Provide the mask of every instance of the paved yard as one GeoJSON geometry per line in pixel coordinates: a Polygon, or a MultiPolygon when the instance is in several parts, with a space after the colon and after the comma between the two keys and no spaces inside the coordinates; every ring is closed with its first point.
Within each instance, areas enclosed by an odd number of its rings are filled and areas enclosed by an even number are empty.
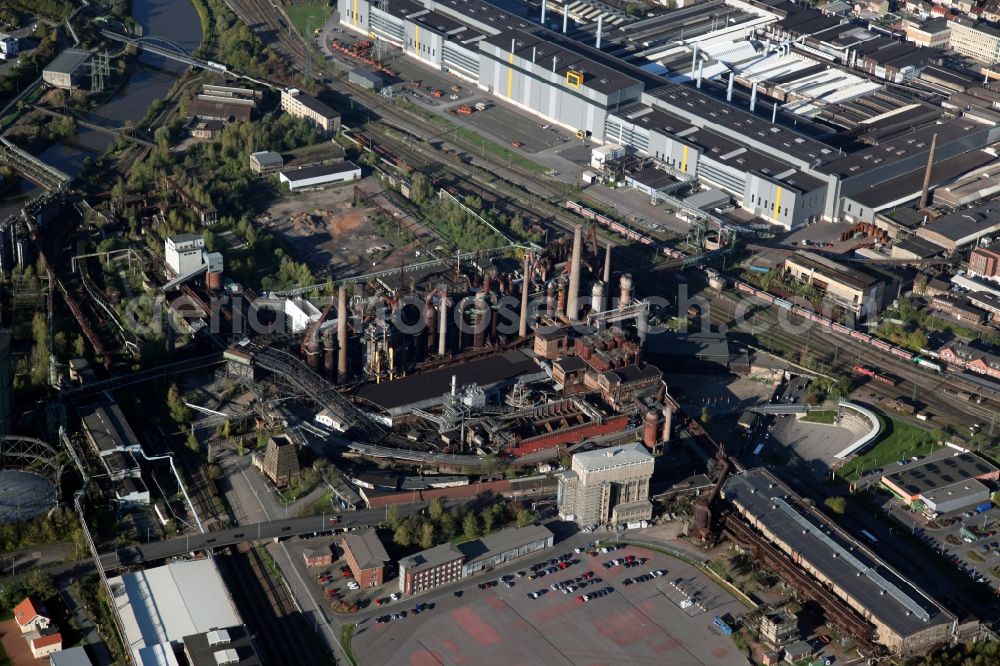
{"type": "MultiPolygon", "coordinates": [[[[722,636],[713,628],[713,615],[741,614],[744,608],[728,594],[688,564],[645,549],[630,547],[608,555],[582,556],[582,562],[563,572],[532,581],[521,577],[510,590],[502,585],[483,592],[475,587],[481,578],[473,578],[460,600],[452,595],[439,598],[434,609],[383,625],[367,619],[356,631],[352,649],[362,664],[546,664],[649,664],[677,666],[723,666],[747,663],[730,639],[722,636]],[[605,580],[576,593],[564,594],[548,589],[551,583],[574,577],[589,569],[605,580]],[[649,559],[642,567],[603,569],[602,561],[631,554],[649,559]],[[621,580],[658,568],[667,570],[666,576],[627,586],[621,580]],[[680,609],[681,595],[673,584],[680,580],[679,585],[705,608],[680,609]],[[581,604],[577,594],[610,586],[615,590],[608,595],[581,604]],[[545,588],[547,592],[537,600],[528,599],[527,593],[545,588]]],[[[552,551],[553,557],[562,551],[557,547],[552,551]]]]}

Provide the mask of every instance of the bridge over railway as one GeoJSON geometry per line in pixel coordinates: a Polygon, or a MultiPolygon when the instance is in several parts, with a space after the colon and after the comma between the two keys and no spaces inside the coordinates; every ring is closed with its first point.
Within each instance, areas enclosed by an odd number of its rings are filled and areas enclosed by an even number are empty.
{"type": "Polygon", "coordinates": [[[85,384],[81,386],[65,389],[60,392],[60,397],[78,399],[106,391],[122,389],[169,375],[192,371],[221,363],[223,359],[222,353],[213,353],[207,355],[163,365],[143,371],[131,373],[85,384]]]}
{"type": "MultiPolygon", "coordinates": [[[[345,512],[336,523],[332,522],[333,514],[313,517],[280,519],[266,522],[247,524],[221,530],[188,534],[157,542],[148,543],[101,554],[101,562],[105,569],[111,569],[178,556],[196,551],[231,546],[239,543],[277,538],[284,538],[337,529],[376,526],[384,521],[386,509],[380,508],[345,512]]],[[[400,517],[424,508],[423,502],[398,506],[400,517]]]]}
{"type": "Polygon", "coordinates": [[[144,138],[144,133],[137,128],[131,129],[123,127],[114,128],[106,126],[85,118],[80,114],[70,111],[62,111],[49,107],[37,105],[31,105],[34,109],[54,117],[71,119],[79,126],[117,137],[121,137],[126,140],[152,149],[156,145],[148,138],[144,138]]]}

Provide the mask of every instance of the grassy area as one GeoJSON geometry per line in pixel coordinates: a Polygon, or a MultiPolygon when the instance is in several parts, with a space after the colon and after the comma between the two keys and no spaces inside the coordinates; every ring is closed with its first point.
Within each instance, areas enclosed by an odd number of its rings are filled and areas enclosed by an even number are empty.
{"type": "Polygon", "coordinates": [[[302,517],[320,516],[326,514],[332,514],[336,511],[332,503],[335,496],[333,491],[326,491],[323,495],[313,502],[305,506],[297,512],[297,516],[302,517]]]}
{"type": "Polygon", "coordinates": [[[320,2],[313,4],[303,4],[285,7],[284,10],[290,22],[303,37],[309,37],[306,31],[312,32],[323,27],[333,10],[333,6],[320,2]]]}
{"type": "Polygon", "coordinates": [[[833,424],[835,421],[837,416],[837,412],[832,410],[815,410],[807,413],[801,420],[805,422],[825,424],[833,424]]]}
{"type": "Polygon", "coordinates": [[[358,663],[352,651],[351,644],[353,635],[356,625],[354,624],[347,624],[342,627],[341,646],[350,663],[356,666],[358,663]]]}
{"type": "Polygon", "coordinates": [[[838,470],[837,474],[850,480],[858,478],[859,473],[906,458],[917,455],[924,455],[934,450],[936,443],[934,435],[923,428],[901,421],[886,417],[879,417],[882,430],[876,444],[865,453],[838,470]]]}
{"type": "Polygon", "coordinates": [[[969,550],[966,554],[967,559],[974,562],[981,563],[985,561],[983,557],[980,554],[973,550],[969,550]]]}

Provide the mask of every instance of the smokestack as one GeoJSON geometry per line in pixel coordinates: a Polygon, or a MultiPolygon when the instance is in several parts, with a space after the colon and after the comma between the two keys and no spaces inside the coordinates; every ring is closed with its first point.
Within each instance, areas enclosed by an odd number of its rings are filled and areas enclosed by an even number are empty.
{"type": "Polygon", "coordinates": [[[582,244],[582,225],[575,225],[571,258],[571,264],[569,282],[569,292],[567,304],[567,316],[570,321],[577,321],[579,314],[579,308],[578,299],[580,288],[580,276],[582,244]]]}
{"type": "Polygon", "coordinates": [[[555,309],[556,307],[556,285],[554,280],[549,280],[546,286],[546,315],[552,317],[556,315],[555,309]]]}
{"type": "Polygon", "coordinates": [[[639,340],[640,347],[644,348],[646,341],[648,329],[648,309],[643,308],[639,311],[636,324],[638,340],[639,340]]]}
{"type": "Polygon", "coordinates": [[[484,346],[484,336],[487,323],[485,320],[488,307],[486,299],[488,292],[482,291],[476,294],[474,305],[473,347],[480,348],[484,346]]]}
{"type": "Polygon", "coordinates": [[[347,330],[348,318],[347,295],[345,286],[341,286],[338,291],[338,377],[341,382],[346,381],[348,374],[348,335],[347,330]]]}
{"type": "Polygon", "coordinates": [[[438,331],[438,354],[443,357],[446,353],[446,343],[448,326],[447,305],[447,290],[446,286],[442,286],[440,292],[441,294],[439,318],[440,316],[438,331]]]}
{"type": "Polygon", "coordinates": [[[730,71],[728,84],[727,91],[727,97],[726,95],[727,102],[732,102],[732,97],[734,82],[734,72],[730,71]]]}
{"type": "Polygon", "coordinates": [[[335,356],[334,352],[335,344],[334,332],[331,328],[327,328],[323,333],[324,363],[324,374],[327,379],[333,379],[335,375],[335,356]]]}
{"type": "Polygon", "coordinates": [[[563,34],[567,33],[568,21],[568,0],[564,0],[562,11],[563,11],[562,32],[563,34]]]}
{"type": "Polygon", "coordinates": [[[632,279],[629,273],[621,276],[619,284],[620,288],[620,297],[619,308],[624,308],[630,305],[632,289],[632,279]]]}
{"type": "Polygon", "coordinates": [[[652,449],[657,442],[657,432],[659,428],[659,416],[654,409],[650,409],[643,418],[643,443],[647,448],[652,449]]]}
{"type": "Polygon", "coordinates": [[[928,204],[928,197],[934,159],[936,148],[936,144],[938,136],[936,132],[932,137],[924,178],[919,205],[920,210],[926,208],[928,204]]]}
{"type": "Polygon", "coordinates": [[[592,312],[604,312],[604,283],[600,282],[594,282],[592,289],[592,312]]]}
{"type": "Polygon", "coordinates": [[[755,109],[757,94],[757,82],[753,82],[752,86],[750,104],[750,112],[753,113],[755,109]]]}
{"type": "Polygon", "coordinates": [[[530,284],[530,271],[531,259],[530,254],[526,253],[524,260],[524,276],[522,281],[519,328],[519,337],[523,339],[527,336],[527,326],[530,284]]]}
{"type": "Polygon", "coordinates": [[[696,88],[700,89],[701,88],[703,68],[704,62],[702,61],[698,63],[696,75],[696,88]]]}
{"type": "Polygon", "coordinates": [[[557,316],[561,316],[566,317],[567,311],[567,281],[561,278],[558,285],[557,306],[557,316]]]}
{"type": "Polygon", "coordinates": [[[603,282],[610,287],[611,269],[611,264],[612,246],[610,242],[606,246],[605,259],[603,273],[603,282]]]}
{"type": "Polygon", "coordinates": [[[595,48],[600,49],[601,47],[602,34],[603,24],[603,14],[600,14],[598,17],[596,39],[595,48]]]}
{"type": "Polygon", "coordinates": [[[661,441],[663,443],[668,443],[671,437],[672,423],[672,410],[669,405],[665,405],[663,411],[663,427],[661,441]]]}
{"type": "Polygon", "coordinates": [[[544,27],[546,20],[547,0],[542,0],[541,13],[541,18],[540,22],[544,27]]]}
{"type": "Polygon", "coordinates": [[[695,68],[698,56],[699,50],[698,43],[695,43],[693,51],[692,58],[691,70],[693,71],[695,68]]]}

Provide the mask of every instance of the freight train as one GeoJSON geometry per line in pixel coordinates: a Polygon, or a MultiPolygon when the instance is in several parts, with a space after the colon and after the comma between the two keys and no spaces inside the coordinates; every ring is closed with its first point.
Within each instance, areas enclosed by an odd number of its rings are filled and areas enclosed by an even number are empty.
{"type": "Polygon", "coordinates": [[[584,218],[592,221],[607,229],[635,242],[652,247],[665,256],[678,259],[688,258],[685,253],[665,246],[651,236],[602,214],[572,201],[565,201],[563,206],[584,218]]]}
{"type": "Polygon", "coordinates": [[[858,364],[853,367],[853,372],[857,374],[869,377],[875,381],[891,386],[895,386],[899,384],[899,379],[891,375],[882,372],[868,366],[858,364]]]}
{"type": "Polygon", "coordinates": [[[838,322],[833,321],[808,309],[792,303],[747,283],[733,279],[733,283],[737,291],[770,304],[775,304],[838,334],[845,335],[906,361],[915,363],[932,370],[940,372],[942,368],[940,364],[920,357],[907,350],[858,330],[852,329],[838,322]]]}

